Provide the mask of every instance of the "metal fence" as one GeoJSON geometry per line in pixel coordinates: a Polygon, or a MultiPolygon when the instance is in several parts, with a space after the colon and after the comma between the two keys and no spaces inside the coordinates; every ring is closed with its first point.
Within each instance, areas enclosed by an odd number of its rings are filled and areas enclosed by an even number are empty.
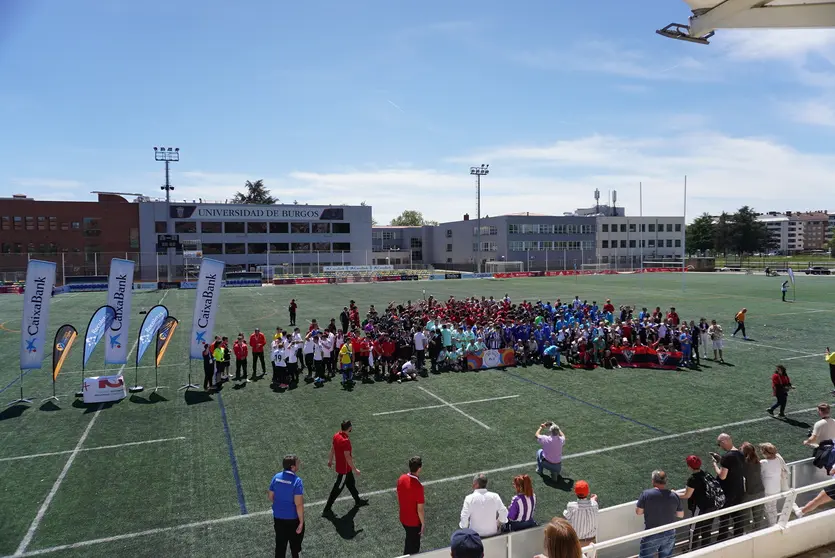
{"type": "MultiPolygon", "coordinates": [[[[643,517],[635,515],[635,501],[600,510],[597,542],[582,549],[586,558],[622,558],[633,557],[639,553],[642,538],[671,530],[675,532],[675,555],[698,552],[699,556],[766,556],[762,552],[754,554],[729,549],[724,545],[732,545],[737,541],[761,534],[768,535],[769,531],[783,534],[790,533],[790,519],[794,503],[801,506],[808,502],[823,488],[835,484],[834,480],[812,465],[811,458],[790,463],[790,490],[715,512],[688,518],[653,530],[644,530],[643,517]],[[737,538],[732,533],[727,542],[716,542],[720,529],[727,525],[733,526],[733,516],[741,517],[743,530],[748,537],[737,538]],[[702,533],[708,533],[713,544],[699,550],[694,539],[697,524],[703,526],[710,523],[702,533]]],[[[543,551],[544,525],[535,528],[483,539],[486,558],[529,558],[543,551]]],[[[821,545],[812,541],[784,541],[798,552],[821,545]]],[[[444,558],[449,556],[449,548],[432,551],[419,555],[426,558],[444,558]]]]}

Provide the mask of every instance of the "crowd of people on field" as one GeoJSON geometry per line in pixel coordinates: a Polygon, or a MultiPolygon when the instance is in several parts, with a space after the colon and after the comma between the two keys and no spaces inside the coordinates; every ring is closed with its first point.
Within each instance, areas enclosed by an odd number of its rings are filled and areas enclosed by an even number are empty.
{"type": "MultiPolygon", "coordinates": [[[[225,381],[250,381],[258,378],[259,363],[262,377],[266,375],[265,360],[271,361],[272,385],[278,389],[286,389],[303,379],[320,387],[340,374],[343,387],[352,387],[355,381],[413,381],[429,372],[467,371],[468,356],[495,349],[513,349],[516,365],[542,364],[548,367],[621,367],[613,355],[613,349],[649,347],[659,352],[674,351],[681,353],[681,366],[696,366],[712,352],[714,360],[724,363],[724,330],[716,320],[683,320],[673,306],[666,311],[622,305],[616,308],[608,298],[602,306],[596,301],[569,300],[512,302],[508,295],[500,299],[489,297],[450,298],[440,301],[431,296],[420,301],[393,302],[379,311],[372,303],[362,319],[356,302],[352,299],[339,315],[325,323],[312,318],[304,330],[296,325],[298,305],[294,298],[289,305],[290,328],[277,327],[270,340],[258,327],[248,338],[240,332],[230,348],[228,337],[219,336],[204,345],[203,354],[206,390],[218,389],[225,381]],[[233,357],[235,362],[235,378],[229,376],[233,357]],[[248,361],[251,356],[252,376],[248,376],[248,361]]],[[[747,308],[736,314],[736,331],[745,336],[747,308]]]]}
{"type": "MultiPolygon", "coordinates": [[[[669,484],[665,470],[652,471],[651,487],[639,494],[634,512],[643,517],[646,530],[657,530],[685,518],[685,504],[695,518],[779,494],[789,489],[789,468],[774,444],[745,442],[737,446],[729,434],[721,433],[716,441],[723,454],[711,452],[702,457],[695,454],[685,457],[683,465],[689,475],[684,486],[677,490],[669,484]]],[[[457,528],[449,541],[453,558],[483,558],[483,538],[536,527],[537,499],[529,474],[514,476],[509,504],[492,487],[485,472],[473,477],[472,492],[464,497],[457,528]]],[[[778,523],[778,500],[773,500],[695,522],[684,540],[676,538],[675,528],[643,536],[640,542],[639,558],[669,558],[678,544],[692,551],[778,523]]],[[[597,542],[600,509],[597,495],[592,493],[586,480],[571,481],[575,498],[568,502],[561,515],[550,520],[544,530],[543,553],[534,558],[583,558],[583,547],[597,542]]],[[[277,557],[284,557],[288,545],[294,558],[300,556],[305,528],[304,484],[298,476],[301,462],[296,455],[287,455],[283,461],[283,470],[273,477],[268,492],[273,512],[277,557]]],[[[404,555],[418,554],[427,525],[422,457],[414,456],[408,460],[407,469],[398,479],[395,488],[399,510],[399,519],[405,531],[404,555]]],[[[356,507],[369,505],[369,500],[361,497],[354,477],[361,474],[354,459],[351,439],[352,421],[344,421],[333,438],[327,465],[335,470],[336,478],[322,513],[323,517],[334,519],[333,507],[344,488],[348,489],[356,507]]],[[[549,421],[540,425],[534,435],[538,444],[536,474],[562,483],[562,453],[567,437],[555,422],[549,421]]],[[[819,419],[803,444],[815,448],[815,462],[829,474],[835,474],[835,425],[829,404],[821,403],[818,407],[819,419]]],[[[823,489],[805,506],[792,508],[795,516],[802,517],[821,505],[835,500],[835,486],[823,489]]],[[[551,516],[558,510],[549,510],[544,516],[551,516]]]]}

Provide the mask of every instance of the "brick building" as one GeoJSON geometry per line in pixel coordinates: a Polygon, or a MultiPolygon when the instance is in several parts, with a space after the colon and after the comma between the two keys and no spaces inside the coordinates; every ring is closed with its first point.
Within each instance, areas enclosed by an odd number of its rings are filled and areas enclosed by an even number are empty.
{"type": "MultiPolygon", "coordinates": [[[[126,254],[139,252],[139,206],[116,194],[98,194],[98,201],[40,201],[21,195],[0,199],[0,273],[8,274],[25,270],[29,256],[61,263],[63,257],[67,275],[81,274],[106,273],[105,263],[115,256],[124,258],[126,254]]],[[[57,281],[62,282],[62,272],[59,268],[57,281]]]]}

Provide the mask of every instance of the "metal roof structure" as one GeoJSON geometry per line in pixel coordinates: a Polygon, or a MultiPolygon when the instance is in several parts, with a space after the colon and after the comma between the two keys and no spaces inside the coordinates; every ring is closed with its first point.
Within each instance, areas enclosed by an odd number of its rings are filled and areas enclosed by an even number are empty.
{"type": "Polygon", "coordinates": [[[715,31],[721,29],[758,28],[828,28],[835,27],[835,1],[831,0],[685,0],[692,13],[687,24],[672,23],[655,32],[665,37],[704,44],[708,44],[715,31]]]}

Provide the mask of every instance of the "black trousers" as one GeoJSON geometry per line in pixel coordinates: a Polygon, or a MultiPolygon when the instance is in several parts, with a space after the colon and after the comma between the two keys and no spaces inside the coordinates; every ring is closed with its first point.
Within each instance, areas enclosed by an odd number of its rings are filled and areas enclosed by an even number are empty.
{"type": "MultiPolygon", "coordinates": [[[[743,510],[720,516],[718,532],[716,541],[719,542],[727,539],[731,536],[730,531],[732,523],[733,525],[733,537],[741,537],[744,533],[744,524],[747,511],[743,510]]],[[[724,507],[729,507],[743,503],[742,502],[726,503],[724,507]]]]}
{"type": "Polygon", "coordinates": [[[312,375],[314,370],[314,353],[308,353],[304,355],[305,366],[308,371],[308,376],[312,375]]]}
{"type": "Polygon", "coordinates": [[[332,356],[328,356],[330,357],[323,357],[323,360],[327,373],[331,374],[335,374],[334,361],[334,357],[332,356]]]}
{"type": "Polygon", "coordinates": [[[257,364],[260,359],[262,371],[262,376],[266,374],[265,361],[263,352],[253,352],[252,355],[253,373],[253,377],[255,377],[257,370],[257,364]]]}
{"type": "Polygon", "coordinates": [[[776,402],[771,406],[770,410],[773,411],[779,406],[780,408],[780,415],[785,415],[785,409],[787,404],[788,394],[784,391],[778,391],[776,398],[776,402]]]}
{"type": "Polygon", "coordinates": [[[833,385],[834,388],[835,386],[835,365],[831,364],[829,366],[830,378],[833,385]]]}
{"type": "Polygon", "coordinates": [[[285,558],[288,543],[290,547],[292,558],[299,558],[304,536],[304,526],[301,533],[296,533],[299,523],[299,519],[282,519],[274,518],[274,523],[276,546],[275,554],[276,558],[285,558]]]}
{"type": "Polygon", "coordinates": [[[298,363],[293,363],[287,362],[286,365],[287,374],[291,381],[294,381],[298,382],[299,376],[299,372],[298,363]]]}
{"type": "MultiPolygon", "coordinates": [[[[704,548],[711,545],[713,519],[710,519],[699,522],[694,525],[693,540],[693,550],[704,548]]],[[[699,516],[715,510],[709,510],[704,512],[700,511],[699,516]]]]}
{"type": "Polygon", "coordinates": [[[402,523],[406,533],[403,555],[411,555],[418,554],[420,550],[421,535],[420,534],[421,526],[408,526],[402,523]]]}
{"type": "Polygon", "coordinates": [[[296,312],[291,312],[289,313],[290,319],[290,324],[291,326],[295,326],[296,318],[296,312]]]}
{"type": "Polygon", "coordinates": [[[743,337],[744,337],[748,336],[746,334],[745,325],[744,321],[739,321],[738,323],[737,321],[737,326],[733,334],[734,335],[739,332],[741,331],[743,333],[743,337]]]}
{"type": "Polygon", "coordinates": [[[347,488],[349,492],[356,502],[360,502],[360,497],[356,488],[355,479],[352,471],[350,471],[346,474],[338,474],[325,506],[325,510],[329,510],[344,488],[347,488]]]}
{"type": "Polygon", "coordinates": [[[214,371],[212,364],[204,365],[204,380],[203,387],[206,392],[212,388],[214,371]]]}
{"type": "Polygon", "coordinates": [[[241,371],[243,371],[243,375],[243,379],[246,379],[247,375],[247,359],[240,360],[236,359],[236,367],[235,380],[241,380],[241,371]]]}
{"type": "Polygon", "coordinates": [[[313,364],[315,371],[315,377],[323,379],[325,378],[325,368],[323,360],[313,360],[313,364]]]}
{"type": "Polygon", "coordinates": [[[420,369],[424,368],[425,362],[425,351],[423,350],[416,350],[416,360],[417,368],[421,368],[420,369]]]}

